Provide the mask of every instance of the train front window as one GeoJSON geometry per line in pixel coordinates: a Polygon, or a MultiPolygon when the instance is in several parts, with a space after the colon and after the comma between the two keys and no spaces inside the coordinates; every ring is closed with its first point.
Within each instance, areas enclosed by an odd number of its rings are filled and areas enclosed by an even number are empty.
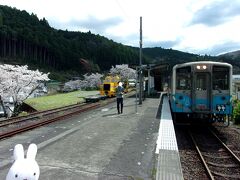
{"type": "Polygon", "coordinates": [[[104,83],[103,88],[106,92],[107,89],[109,92],[110,88],[110,84],[105,84],[104,83]]]}
{"type": "Polygon", "coordinates": [[[180,68],[176,70],[176,89],[181,90],[190,90],[191,88],[191,77],[190,75],[191,71],[191,67],[183,67],[185,68],[180,68]]]}
{"type": "Polygon", "coordinates": [[[228,67],[218,66],[213,66],[213,90],[228,90],[229,88],[229,69],[228,67]]]}
{"type": "Polygon", "coordinates": [[[196,79],[196,90],[200,90],[200,91],[208,89],[207,88],[207,78],[206,74],[197,74],[196,79]]]}

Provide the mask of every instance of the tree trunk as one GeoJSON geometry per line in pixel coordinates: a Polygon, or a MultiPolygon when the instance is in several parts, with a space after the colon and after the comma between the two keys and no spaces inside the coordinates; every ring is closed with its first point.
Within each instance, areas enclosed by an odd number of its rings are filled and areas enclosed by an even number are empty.
{"type": "Polygon", "coordinates": [[[21,105],[23,105],[16,102],[14,102],[14,108],[12,116],[15,117],[19,115],[21,109],[21,105]]]}

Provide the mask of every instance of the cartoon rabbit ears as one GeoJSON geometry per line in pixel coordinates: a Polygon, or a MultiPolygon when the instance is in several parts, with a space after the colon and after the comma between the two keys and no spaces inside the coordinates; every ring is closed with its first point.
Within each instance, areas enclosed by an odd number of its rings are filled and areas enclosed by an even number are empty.
{"type": "MultiPolygon", "coordinates": [[[[23,159],[24,159],[24,152],[23,145],[21,144],[17,144],[14,149],[14,160],[23,159]]],[[[37,145],[35,144],[30,144],[28,148],[27,155],[27,159],[35,160],[35,159],[37,152],[37,145]]]]}

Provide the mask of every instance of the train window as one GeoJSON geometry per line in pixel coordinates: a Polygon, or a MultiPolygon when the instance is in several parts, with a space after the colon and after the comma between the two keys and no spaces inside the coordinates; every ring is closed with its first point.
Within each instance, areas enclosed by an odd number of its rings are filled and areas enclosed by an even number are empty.
{"type": "Polygon", "coordinates": [[[191,86],[190,87],[191,83],[190,76],[182,74],[178,74],[180,75],[177,75],[176,88],[179,90],[190,90],[191,86]]]}
{"type": "Polygon", "coordinates": [[[227,67],[217,66],[213,66],[213,90],[228,90],[229,88],[229,68],[227,67]]]}
{"type": "Polygon", "coordinates": [[[104,83],[103,88],[105,91],[107,90],[110,90],[110,84],[105,84],[104,83]]]}
{"type": "Polygon", "coordinates": [[[190,67],[185,67],[176,69],[176,72],[179,73],[190,73],[191,71],[191,67],[189,66],[190,67]]]}
{"type": "Polygon", "coordinates": [[[206,74],[197,74],[196,79],[196,90],[200,90],[200,91],[208,89],[207,88],[207,78],[206,74]]]}
{"type": "Polygon", "coordinates": [[[176,70],[176,89],[181,90],[190,90],[191,86],[191,79],[190,77],[191,67],[183,67],[185,68],[180,68],[176,70]]]}

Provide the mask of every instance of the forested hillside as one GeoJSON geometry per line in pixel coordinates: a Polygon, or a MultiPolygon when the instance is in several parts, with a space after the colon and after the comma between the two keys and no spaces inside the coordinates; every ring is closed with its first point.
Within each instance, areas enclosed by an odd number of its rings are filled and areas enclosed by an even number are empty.
{"type": "MultiPolygon", "coordinates": [[[[139,48],[127,46],[117,43],[102,36],[93,34],[89,31],[88,33],[57,30],[49,26],[48,22],[45,18],[40,19],[34,14],[30,14],[25,11],[21,11],[7,6],[0,6],[0,63],[17,64],[28,64],[33,69],[39,69],[44,72],[51,72],[50,79],[65,80],[74,76],[79,76],[89,72],[99,72],[108,71],[113,65],[120,64],[126,64],[135,65],[139,63],[139,48]]],[[[214,57],[205,55],[206,56],[201,56],[171,49],[164,49],[160,47],[154,48],[143,48],[143,64],[150,63],[168,63],[171,65],[192,61],[205,60],[223,61],[232,63],[236,66],[235,70],[238,70],[239,62],[227,56],[214,57]]]]}
{"type": "Polygon", "coordinates": [[[112,65],[125,63],[134,64],[138,61],[138,52],[134,49],[115,42],[99,35],[95,35],[90,32],[86,33],[57,30],[49,26],[48,21],[44,18],[39,20],[36,15],[27,13],[26,11],[22,11],[5,6],[0,6],[0,61],[5,63],[18,64],[28,64],[32,67],[40,67],[47,70],[67,72],[74,72],[78,74],[82,74],[88,72],[109,70],[112,65]]]}
{"type": "Polygon", "coordinates": [[[150,58],[151,58],[153,63],[158,63],[163,62],[168,63],[172,66],[176,64],[194,61],[212,61],[217,60],[217,57],[209,56],[208,55],[202,56],[194,54],[184,52],[176,50],[170,49],[164,49],[160,47],[155,47],[153,48],[145,48],[143,49],[143,53],[150,58]]]}
{"type": "Polygon", "coordinates": [[[143,49],[143,53],[149,58],[150,58],[153,63],[168,63],[171,67],[175,65],[176,64],[194,61],[212,61],[225,62],[230,63],[233,67],[233,73],[235,74],[239,74],[240,72],[240,51],[238,51],[232,52],[217,56],[212,56],[206,55],[202,56],[194,54],[184,52],[171,49],[164,49],[160,47],[157,47],[153,48],[145,48],[143,49]]]}
{"type": "Polygon", "coordinates": [[[240,50],[232,52],[231,52],[218,56],[218,58],[229,63],[233,65],[233,68],[234,74],[240,74],[240,50]]]}

